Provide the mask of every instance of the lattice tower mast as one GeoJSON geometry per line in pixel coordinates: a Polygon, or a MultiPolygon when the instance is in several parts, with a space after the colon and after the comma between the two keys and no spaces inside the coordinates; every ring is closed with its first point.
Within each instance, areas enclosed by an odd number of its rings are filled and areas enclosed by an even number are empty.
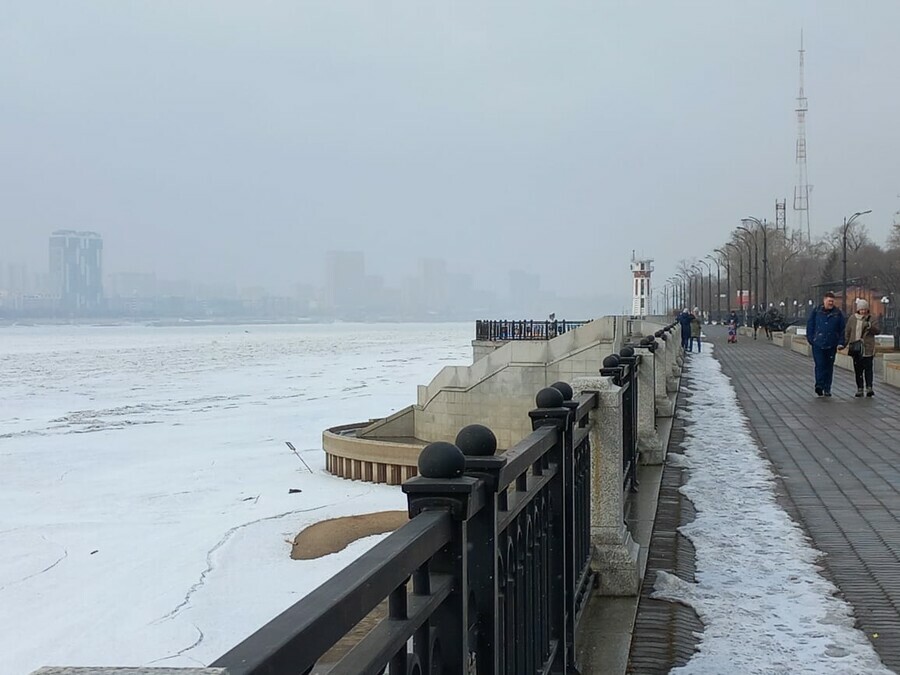
{"type": "Polygon", "coordinates": [[[796,111],[797,119],[796,161],[797,169],[797,182],[794,192],[794,210],[797,216],[797,227],[801,234],[806,233],[807,241],[811,241],[811,236],[809,218],[809,196],[810,188],[808,184],[807,169],[806,114],[808,110],[808,104],[804,88],[804,62],[805,52],[803,44],[803,31],[801,35],[799,55],[799,92],[796,111]]]}
{"type": "Polygon", "coordinates": [[[776,199],[775,206],[775,229],[780,232],[786,237],[786,199],[776,199]]]}

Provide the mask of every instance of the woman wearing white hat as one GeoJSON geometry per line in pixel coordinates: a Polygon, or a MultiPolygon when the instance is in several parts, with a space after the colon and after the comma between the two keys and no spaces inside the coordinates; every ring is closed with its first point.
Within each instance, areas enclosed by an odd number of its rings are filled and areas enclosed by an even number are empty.
{"type": "Polygon", "coordinates": [[[873,366],[876,343],[875,338],[879,330],[870,314],[868,302],[862,299],[856,299],[856,312],[850,316],[846,324],[844,341],[847,346],[847,352],[853,359],[854,371],[857,387],[856,397],[862,397],[864,393],[863,387],[865,383],[865,395],[869,397],[874,396],[873,383],[873,366]]]}

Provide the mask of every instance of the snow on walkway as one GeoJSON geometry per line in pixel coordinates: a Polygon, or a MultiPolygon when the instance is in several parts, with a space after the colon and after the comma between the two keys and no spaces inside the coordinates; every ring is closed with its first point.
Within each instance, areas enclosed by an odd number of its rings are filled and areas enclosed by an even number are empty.
{"type": "Polygon", "coordinates": [[[749,673],[889,674],[864,634],[855,628],[851,606],[836,596],[837,588],[820,574],[817,560],[822,554],[811,546],[801,529],[776,502],[774,472],[753,439],[730,382],[713,356],[711,344],[706,352],[690,355],[690,382],[681,384],[692,399],[677,414],[687,421],[684,456],[669,454],[670,461],[678,461],[689,469],[689,480],[680,491],[696,506],[697,518],[679,530],[690,539],[696,550],[696,583],[688,583],[669,573],[658,572],[653,597],[680,602],[694,608],[705,626],[696,655],[685,665],[672,673],[749,673]]]}

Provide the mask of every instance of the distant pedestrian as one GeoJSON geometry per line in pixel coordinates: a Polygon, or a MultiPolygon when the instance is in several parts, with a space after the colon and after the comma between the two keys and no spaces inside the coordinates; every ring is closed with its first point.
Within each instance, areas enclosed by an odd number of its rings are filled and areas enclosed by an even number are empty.
{"type": "Polygon", "coordinates": [[[728,343],[737,343],[737,323],[736,319],[730,319],[728,325],[728,343]]]}
{"type": "Polygon", "coordinates": [[[696,343],[698,354],[701,350],[701,341],[702,327],[699,310],[696,306],[691,314],[690,329],[690,351],[693,352],[694,343],[696,343]]]}
{"type": "Polygon", "coordinates": [[[862,299],[856,299],[856,312],[848,318],[845,329],[844,342],[848,347],[848,354],[853,358],[854,372],[857,388],[856,397],[862,397],[864,383],[866,388],[865,395],[869,397],[874,396],[873,381],[873,366],[876,344],[875,337],[880,330],[870,314],[868,302],[862,299]]]}
{"type": "Polygon", "coordinates": [[[813,309],[808,318],[806,330],[806,338],[811,347],[815,366],[815,393],[819,396],[831,397],[835,357],[837,349],[843,347],[845,343],[845,332],[846,320],[840,309],[835,306],[835,294],[831,291],[824,293],[823,304],[813,309]]]}
{"type": "Polygon", "coordinates": [[[684,308],[682,312],[678,315],[677,320],[681,329],[681,346],[684,351],[688,351],[690,346],[691,328],[691,315],[688,308],[684,308]]]}
{"type": "Polygon", "coordinates": [[[761,321],[758,314],[754,316],[752,324],[753,330],[753,339],[756,340],[759,327],[760,327],[761,321]]]}
{"type": "Polygon", "coordinates": [[[738,316],[736,312],[737,311],[732,310],[730,313],[728,320],[728,324],[733,323],[736,327],[740,325],[739,317],[738,316]]]}

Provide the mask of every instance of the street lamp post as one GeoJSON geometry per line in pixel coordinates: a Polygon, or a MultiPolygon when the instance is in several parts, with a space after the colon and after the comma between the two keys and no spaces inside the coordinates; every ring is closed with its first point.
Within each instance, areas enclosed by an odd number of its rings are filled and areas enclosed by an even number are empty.
{"type": "MultiPolygon", "coordinates": [[[[710,255],[705,256],[714,262],[715,262],[717,271],[717,283],[716,287],[717,291],[716,314],[717,322],[721,324],[722,323],[721,304],[720,270],[720,262],[718,258],[710,255]]],[[[719,249],[714,249],[718,252],[719,252],[719,249]]],[[[727,263],[726,268],[727,270],[727,263]]]]}
{"type": "MultiPolygon", "coordinates": [[[[753,286],[753,280],[748,278],[748,290],[753,296],[753,316],[757,315],[757,311],[759,300],[759,276],[758,272],[759,254],[757,240],[755,232],[743,225],[736,228],[752,236],[755,254],[755,260],[749,249],[749,242],[747,242],[748,248],[748,253],[751,257],[751,261],[753,264],[753,275],[755,278],[756,287],[753,286]]],[[[748,272],[750,267],[748,264],[748,272]]]]}
{"type": "MultiPolygon", "coordinates": [[[[739,268],[738,281],[737,285],[740,293],[740,287],[742,283],[743,271],[743,264],[742,251],[739,246],[732,242],[727,242],[724,246],[733,248],[737,252],[739,263],[739,268]]],[[[742,309],[742,301],[739,304],[739,309],[742,309]]],[[[730,308],[731,299],[729,297],[729,310],[730,308]]],[[[730,282],[729,284],[729,295],[730,293],[730,282]]]]}
{"type": "MultiPolygon", "coordinates": [[[[671,287],[672,297],[671,304],[673,307],[678,304],[678,298],[677,294],[678,288],[678,276],[673,276],[667,280],[671,287]]],[[[671,307],[667,307],[666,311],[667,313],[671,307]]]]}
{"type": "Polygon", "coordinates": [[[847,288],[847,233],[849,227],[858,217],[873,212],[870,210],[854,213],[849,219],[845,217],[844,220],[842,234],[842,248],[843,252],[842,269],[842,310],[845,314],[847,310],[846,304],[847,288]]]}
{"type": "Polygon", "coordinates": [[[680,272],[675,275],[680,281],[679,287],[680,295],[679,301],[677,304],[679,308],[684,308],[686,304],[687,294],[687,276],[684,272],[680,272]]]}
{"type": "MultiPolygon", "coordinates": [[[[748,240],[739,231],[737,234],[738,241],[746,245],[748,253],[746,291],[748,298],[752,295],[752,273],[753,251],[748,240]]],[[[739,289],[740,299],[745,326],[747,323],[749,301],[745,306],[743,297],[744,289],[739,289]]]]}
{"type": "MultiPolygon", "coordinates": [[[[702,259],[698,261],[698,262],[706,267],[707,273],[706,277],[707,283],[707,298],[706,315],[707,323],[711,324],[712,306],[711,264],[702,259]]],[[[701,302],[702,300],[702,277],[701,279],[701,302]]]]}
{"type": "MultiPolygon", "coordinates": [[[[768,270],[767,247],[767,222],[765,219],[761,221],[757,218],[749,216],[743,220],[754,222],[762,230],[763,236],[763,265],[762,288],[762,301],[764,309],[768,307],[767,282],[769,272],[768,270]]],[[[759,282],[759,278],[757,278],[757,285],[759,282]]]]}
{"type": "Polygon", "coordinates": [[[691,311],[695,305],[702,316],[699,317],[702,321],[703,302],[702,293],[702,269],[695,263],[690,268],[693,273],[692,281],[694,286],[696,287],[693,296],[693,301],[690,305],[691,311]]]}

